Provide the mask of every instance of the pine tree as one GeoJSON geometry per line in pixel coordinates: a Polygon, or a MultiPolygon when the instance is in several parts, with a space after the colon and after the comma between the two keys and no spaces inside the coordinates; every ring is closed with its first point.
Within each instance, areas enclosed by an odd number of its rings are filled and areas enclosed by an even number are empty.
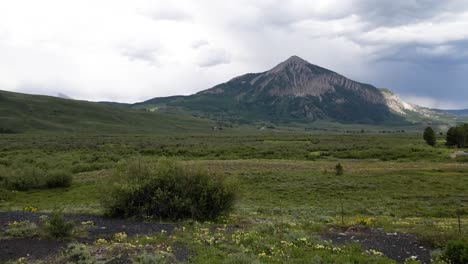
{"type": "Polygon", "coordinates": [[[468,124],[463,124],[465,125],[454,127],[452,127],[447,131],[446,136],[446,145],[449,146],[456,146],[459,148],[467,146],[468,142],[468,124]]]}
{"type": "Polygon", "coordinates": [[[436,144],[436,136],[434,131],[431,127],[427,127],[424,132],[424,136],[423,137],[427,144],[431,146],[435,146],[436,144]]]}

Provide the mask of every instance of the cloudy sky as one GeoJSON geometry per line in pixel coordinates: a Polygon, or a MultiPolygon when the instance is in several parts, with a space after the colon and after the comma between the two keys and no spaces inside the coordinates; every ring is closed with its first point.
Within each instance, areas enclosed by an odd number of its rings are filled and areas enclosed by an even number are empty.
{"type": "Polygon", "coordinates": [[[192,0],[186,1],[128,0],[15,0],[0,2],[0,90],[53,95],[61,93],[77,99],[134,102],[158,96],[189,94],[206,89],[244,73],[265,71],[294,54],[310,62],[333,70],[355,80],[391,89],[409,101],[430,107],[449,108],[468,108],[468,0],[288,0],[192,0]]]}

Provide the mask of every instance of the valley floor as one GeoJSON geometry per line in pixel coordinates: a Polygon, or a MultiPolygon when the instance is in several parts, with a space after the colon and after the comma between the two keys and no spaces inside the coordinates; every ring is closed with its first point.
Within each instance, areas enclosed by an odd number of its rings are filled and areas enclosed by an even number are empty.
{"type": "Polygon", "coordinates": [[[13,135],[0,138],[3,148],[0,152],[0,170],[24,166],[38,166],[46,169],[57,166],[68,168],[74,172],[72,185],[67,188],[45,189],[14,192],[2,191],[0,221],[2,228],[0,245],[11,253],[9,260],[15,261],[25,251],[15,246],[16,240],[31,243],[39,239],[56,251],[70,242],[54,243],[37,236],[24,235],[14,238],[5,234],[9,223],[20,220],[36,221],[40,215],[50,212],[57,207],[63,208],[70,218],[78,218],[77,226],[86,221],[84,214],[94,225],[75,238],[95,257],[98,251],[103,261],[118,248],[130,259],[135,252],[156,250],[175,256],[166,258],[167,261],[186,261],[198,263],[303,263],[310,260],[314,263],[379,263],[410,262],[412,256],[425,263],[436,257],[449,240],[468,238],[468,219],[462,216],[459,227],[456,211],[468,207],[468,163],[462,159],[452,159],[449,154],[456,150],[446,148],[440,144],[436,148],[426,147],[418,135],[331,135],[285,134],[281,135],[237,135],[153,137],[149,136],[104,137],[100,136],[80,137],[58,137],[13,135]],[[102,187],[113,173],[113,168],[121,159],[140,158],[150,162],[163,156],[175,158],[188,165],[200,165],[225,174],[239,185],[238,199],[234,211],[214,222],[200,223],[189,221],[170,223],[164,234],[159,220],[154,223],[119,222],[114,229],[99,216],[103,213],[100,199],[102,187]],[[150,231],[131,232],[132,225],[150,227],[150,231]],[[335,175],[335,167],[338,162],[344,167],[344,175],[335,175]],[[28,207],[38,208],[36,213],[18,213],[28,207]],[[124,231],[128,237],[121,241],[113,236],[124,231]],[[107,240],[99,242],[99,237],[107,240]]]}

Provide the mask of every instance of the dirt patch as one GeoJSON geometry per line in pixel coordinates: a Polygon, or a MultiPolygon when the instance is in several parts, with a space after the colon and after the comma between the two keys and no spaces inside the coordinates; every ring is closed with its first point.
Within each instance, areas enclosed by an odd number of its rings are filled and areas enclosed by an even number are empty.
{"type": "MultiPolygon", "coordinates": [[[[166,223],[157,223],[135,222],[125,220],[104,218],[96,216],[81,214],[65,214],[67,220],[79,223],[89,221],[93,221],[95,228],[89,230],[86,238],[78,238],[74,240],[82,243],[92,243],[98,238],[112,238],[115,233],[124,232],[129,236],[133,236],[139,234],[148,234],[159,233],[164,229],[169,236],[177,226],[176,224],[166,223]]],[[[70,241],[61,241],[33,238],[15,238],[13,239],[0,239],[0,262],[16,259],[28,256],[29,259],[43,259],[57,254],[61,249],[67,245],[70,241]]],[[[49,214],[37,213],[11,212],[0,212],[0,230],[4,230],[9,222],[16,221],[28,221],[38,223],[40,215],[47,215],[49,214]]],[[[182,261],[186,260],[188,256],[188,250],[181,245],[177,245],[176,250],[174,254],[177,260],[182,261]]]]}
{"type": "Polygon", "coordinates": [[[401,233],[388,233],[384,232],[380,229],[372,228],[367,228],[360,226],[356,226],[348,228],[332,227],[325,233],[321,235],[322,239],[329,241],[330,240],[337,245],[343,245],[351,243],[359,243],[363,248],[368,250],[372,249],[382,253],[389,258],[396,260],[399,263],[404,263],[407,258],[414,257],[423,263],[430,263],[430,253],[432,249],[422,245],[418,241],[417,236],[411,234],[401,233]]]}
{"type": "Polygon", "coordinates": [[[42,240],[34,238],[18,238],[16,239],[12,239],[0,240],[0,262],[5,261],[11,260],[15,260],[21,257],[26,257],[34,259],[43,259],[49,256],[53,255],[59,251],[66,243],[57,241],[47,240],[42,240]]]}

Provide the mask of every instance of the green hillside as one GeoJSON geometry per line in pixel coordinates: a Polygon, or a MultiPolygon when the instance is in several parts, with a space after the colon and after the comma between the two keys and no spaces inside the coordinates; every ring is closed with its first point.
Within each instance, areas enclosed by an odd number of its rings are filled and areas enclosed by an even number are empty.
{"type": "Polygon", "coordinates": [[[164,113],[158,113],[101,103],[64,99],[55,97],[34,95],[0,91],[0,131],[4,133],[23,133],[47,131],[51,132],[74,132],[127,133],[165,133],[188,132],[201,132],[208,131],[215,125],[212,121],[197,118],[187,115],[164,113]]]}

